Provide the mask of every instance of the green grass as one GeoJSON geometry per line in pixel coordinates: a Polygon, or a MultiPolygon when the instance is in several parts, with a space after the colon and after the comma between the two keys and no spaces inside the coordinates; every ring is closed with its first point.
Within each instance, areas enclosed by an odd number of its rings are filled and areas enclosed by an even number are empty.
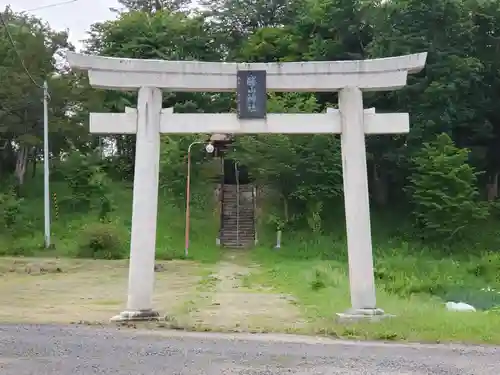
{"type": "MultiPolygon", "coordinates": [[[[64,182],[52,182],[51,187],[51,193],[56,195],[58,204],[57,214],[53,197],[51,208],[52,223],[51,228],[53,249],[44,249],[43,210],[43,188],[39,179],[30,180],[31,187],[27,189],[24,201],[21,207],[22,213],[14,235],[2,230],[0,234],[0,240],[3,246],[0,255],[27,256],[52,256],[75,257],[85,228],[99,223],[97,211],[83,212],[74,209],[64,202],[64,198],[72,195],[64,182]]],[[[157,259],[163,260],[178,259],[184,258],[185,236],[185,209],[174,203],[172,199],[164,193],[160,193],[157,229],[157,259]]],[[[218,227],[217,220],[211,220],[214,213],[203,209],[205,200],[209,199],[208,193],[198,192],[194,197],[192,206],[189,257],[198,261],[214,263],[220,258],[220,250],[215,244],[218,227]]],[[[130,235],[132,200],[132,189],[131,184],[113,183],[113,199],[115,206],[115,210],[110,216],[110,226],[114,233],[118,234],[122,243],[124,257],[128,254],[130,243],[130,235]]]]}
{"type": "Polygon", "coordinates": [[[491,254],[472,257],[440,258],[432,255],[431,249],[417,250],[402,242],[397,248],[394,240],[391,246],[375,248],[375,268],[378,306],[396,317],[377,322],[362,322],[354,324],[337,324],[335,314],[346,310],[350,307],[349,288],[345,249],[345,243],[340,236],[325,237],[319,236],[310,242],[305,239],[289,241],[290,245],[277,250],[262,247],[253,252],[254,259],[264,266],[264,272],[254,274],[249,282],[259,282],[296,297],[306,316],[313,325],[314,332],[347,338],[437,342],[500,343],[500,315],[492,307],[500,305],[500,294],[495,291],[479,291],[487,286],[500,291],[500,254],[491,254]],[[448,300],[467,302],[485,310],[472,313],[448,312],[443,304],[448,300]]]}

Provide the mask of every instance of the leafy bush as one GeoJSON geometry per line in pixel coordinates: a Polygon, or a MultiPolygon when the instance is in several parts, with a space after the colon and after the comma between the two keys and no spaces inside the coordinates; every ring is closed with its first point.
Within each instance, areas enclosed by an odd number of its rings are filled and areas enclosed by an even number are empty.
{"type": "Polygon", "coordinates": [[[472,166],[467,163],[469,153],[468,149],[461,149],[455,146],[451,138],[445,134],[441,134],[432,142],[424,144],[423,148],[413,157],[413,172],[410,177],[406,190],[413,205],[413,214],[418,228],[422,230],[422,238],[428,238],[449,240],[466,233],[478,220],[486,218],[488,214],[488,209],[478,201],[479,195],[477,187],[477,174],[472,166]]]}
{"type": "Polygon", "coordinates": [[[21,215],[21,206],[23,199],[16,196],[14,192],[0,195],[0,204],[2,212],[4,226],[8,229],[12,229],[19,220],[21,215]]]}
{"type": "Polygon", "coordinates": [[[61,164],[58,172],[62,174],[64,179],[68,184],[71,190],[71,196],[63,198],[62,202],[67,202],[75,209],[87,211],[96,206],[99,211],[99,220],[104,221],[108,220],[108,215],[112,212],[114,208],[110,193],[110,179],[104,171],[100,157],[97,153],[83,154],[77,151],[72,151],[61,164]]]}
{"type": "Polygon", "coordinates": [[[17,257],[27,257],[34,256],[35,252],[33,247],[24,246],[23,244],[15,244],[15,242],[12,246],[6,245],[0,247],[0,256],[17,257]]]}
{"type": "Polygon", "coordinates": [[[34,229],[34,224],[31,217],[30,218],[26,211],[26,206],[24,203],[24,198],[19,197],[14,191],[11,191],[0,195],[0,225],[4,228],[3,233],[8,236],[12,237],[12,239],[18,238],[21,236],[32,233],[34,229]]]}
{"type": "Polygon", "coordinates": [[[500,288],[500,254],[495,252],[483,254],[476,262],[470,262],[467,266],[467,272],[475,277],[481,278],[486,282],[493,285],[498,285],[500,288]]]}
{"type": "Polygon", "coordinates": [[[81,234],[77,256],[81,258],[104,259],[123,259],[126,255],[126,251],[122,239],[123,235],[115,226],[109,223],[96,223],[85,228],[81,234]]]}

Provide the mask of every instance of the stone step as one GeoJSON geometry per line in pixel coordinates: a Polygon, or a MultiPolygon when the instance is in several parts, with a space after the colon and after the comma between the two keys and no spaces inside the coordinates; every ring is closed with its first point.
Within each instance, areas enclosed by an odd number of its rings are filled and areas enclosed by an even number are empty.
{"type": "MultiPolygon", "coordinates": [[[[230,239],[224,240],[226,239],[221,239],[221,243],[224,245],[230,244],[232,245],[236,245],[238,242],[238,241],[235,237],[234,239],[230,239]]],[[[240,238],[239,243],[240,243],[240,245],[248,244],[252,244],[256,241],[252,238],[250,238],[244,239],[240,238]]]]}
{"type": "Polygon", "coordinates": [[[240,234],[241,235],[245,235],[249,234],[250,235],[254,235],[254,231],[253,228],[240,228],[239,231],[236,228],[224,228],[221,232],[222,235],[235,235],[239,232],[240,234]]]}
{"type": "MultiPolygon", "coordinates": [[[[233,238],[222,238],[220,239],[220,243],[225,244],[234,244],[238,243],[238,239],[235,237],[231,237],[233,238]]],[[[239,239],[239,243],[242,244],[246,244],[244,243],[250,244],[255,242],[255,239],[252,237],[244,238],[240,237],[239,239]]]]}
{"type": "MultiPolygon", "coordinates": [[[[249,223],[241,224],[240,222],[239,229],[240,231],[245,230],[254,230],[254,226],[253,223],[249,223]]],[[[222,226],[222,230],[238,230],[238,225],[233,223],[232,224],[224,225],[222,226]]]]}
{"type": "MultiPolygon", "coordinates": [[[[235,239],[239,237],[236,235],[236,233],[221,233],[220,238],[224,239],[225,240],[235,239]]],[[[250,239],[248,238],[255,238],[255,234],[253,233],[240,233],[239,238],[240,236],[240,240],[242,238],[250,239]]]]}
{"type": "Polygon", "coordinates": [[[255,225],[253,222],[239,223],[234,222],[230,223],[222,223],[222,229],[232,229],[237,230],[238,226],[240,230],[247,229],[251,229],[253,230],[255,225]]]}
{"type": "MultiPolygon", "coordinates": [[[[237,241],[235,240],[239,237],[238,236],[233,235],[235,236],[222,236],[220,237],[221,241],[237,241]]],[[[247,241],[252,240],[256,237],[252,236],[248,235],[249,236],[241,236],[241,235],[239,236],[240,241],[247,241]]]]}
{"type": "Polygon", "coordinates": [[[223,228],[221,232],[223,234],[237,234],[238,232],[241,234],[249,234],[253,235],[255,231],[253,230],[255,229],[250,227],[246,228],[239,228],[239,231],[238,231],[235,226],[234,228],[223,228]]]}
{"type": "MultiPolygon", "coordinates": [[[[223,196],[227,198],[228,197],[236,197],[238,196],[238,192],[236,191],[223,191],[223,196]]],[[[241,197],[249,197],[249,198],[254,194],[250,191],[244,191],[240,190],[240,192],[239,192],[241,197]]]]}
{"type": "Polygon", "coordinates": [[[254,231],[254,225],[252,224],[247,224],[243,225],[239,225],[239,229],[237,225],[224,225],[221,230],[226,231],[235,231],[239,230],[240,232],[243,231],[254,231]]]}
{"type": "Polygon", "coordinates": [[[238,185],[234,184],[224,184],[223,190],[226,191],[237,191],[239,188],[239,191],[253,191],[254,189],[254,185],[250,184],[242,184],[238,185]]]}
{"type": "MultiPolygon", "coordinates": [[[[235,198],[238,196],[238,192],[236,191],[223,191],[223,197],[226,198],[230,198],[228,197],[235,198]]],[[[239,195],[240,193],[240,197],[251,198],[253,194],[251,191],[241,191],[240,189],[239,195]]]]}
{"type": "MultiPolygon", "coordinates": [[[[238,231],[234,230],[223,230],[220,235],[223,237],[234,236],[235,238],[238,233],[238,231]]],[[[239,233],[240,237],[245,236],[252,236],[252,238],[255,234],[256,233],[252,230],[240,230],[239,233]]]]}
{"type": "MultiPolygon", "coordinates": [[[[237,237],[230,237],[222,238],[221,236],[220,241],[223,244],[227,244],[229,243],[234,244],[238,243],[238,241],[237,237]]],[[[241,244],[248,243],[254,243],[255,241],[254,237],[240,237],[239,239],[239,243],[241,244]]]]}

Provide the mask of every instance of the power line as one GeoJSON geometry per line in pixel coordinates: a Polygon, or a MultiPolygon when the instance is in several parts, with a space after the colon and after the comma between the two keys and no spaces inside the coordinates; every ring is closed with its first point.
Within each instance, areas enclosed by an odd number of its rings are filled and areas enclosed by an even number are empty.
{"type": "Polygon", "coordinates": [[[26,74],[32,82],[33,84],[39,88],[44,89],[44,87],[43,86],[38,84],[33,77],[27,68],[22,57],[17,49],[15,42],[10,32],[9,27],[6,22],[2,12],[0,12],[0,21],[3,26],[9,41],[17,56],[17,57],[21,64],[26,74]]]}
{"type": "Polygon", "coordinates": [[[55,3],[42,6],[25,10],[22,12],[31,12],[49,8],[65,5],[77,2],[78,0],[66,0],[68,1],[63,1],[55,3]]]}

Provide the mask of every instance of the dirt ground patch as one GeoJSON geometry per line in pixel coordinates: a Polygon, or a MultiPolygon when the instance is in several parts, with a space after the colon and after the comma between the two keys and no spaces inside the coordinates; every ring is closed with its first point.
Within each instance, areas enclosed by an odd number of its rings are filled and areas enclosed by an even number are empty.
{"type": "MultiPolygon", "coordinates": [[[[227,256],[223,262],[210,266],[184,261],[157,262],[154,306],[161,314],[165,314],[172,327],[187,329],[216,331],[291,332],[301,331],[307,324],[291,296],[280,294],[254,283],[247,283],[248,276],[259,271],[259,266],[227,256]]],[[[60,259],[5,259],[0,259],[0,293],[3,302],[0,308],[0,322],[51,323],[107,323],[110,317],[125,309],[128,269],[128,261],[103,261],[60,259]]]]}
{"type": "MultiPolygon", "coordinates": [[[[56,259],[14,259],[2,258],[0,262],[0,293],[2,300],[0,311],[0,322],[60,323],[81,322],[107,322],[111,317],[125,308],[128,271],[127,261],[117,261],[56,259]]],[[[154,307],[162,313],[172,313],[185,303],[191,291],[199,282],[203,273],[203,268],[194,262],[180,261],[160,262],[156,276],[154,307]]]]}
{"type": "Polygon", "coordinates": [[[258,271],[259,266],[254,264],[246,265],[229,258],[219,263],[210,275],[202,280],[199,287],[197,296],[190,301],[184,315],[176,317],[180,325],[193,327],[198,330],[265,332],[294,332],[301,331],[307,324],[301,314],[300,309],[296,306],[296,302],[291,296],[276,293],[272,290],[266,289],[259,285],[250,285],[246,283],[246,276],[258,271]]]}

